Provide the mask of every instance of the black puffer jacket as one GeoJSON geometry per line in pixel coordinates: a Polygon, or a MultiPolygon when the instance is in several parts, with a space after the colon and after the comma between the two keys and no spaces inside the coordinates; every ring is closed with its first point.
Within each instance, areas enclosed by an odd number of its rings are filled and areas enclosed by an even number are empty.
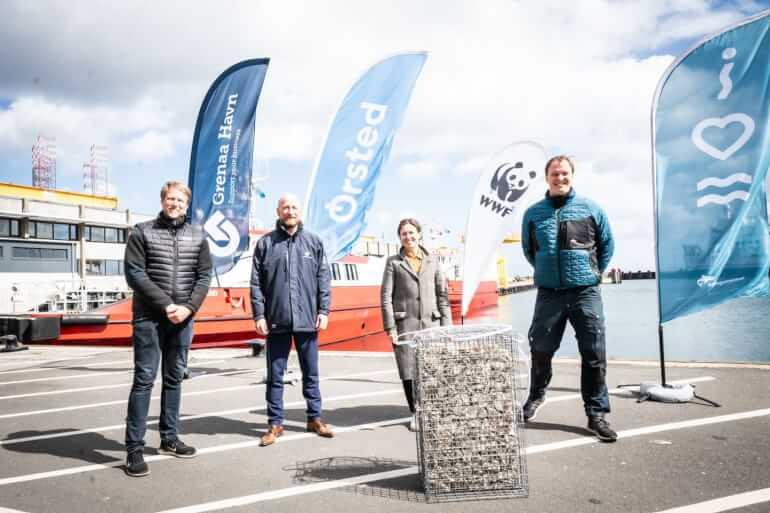
{"type": "Polygon", "coordinates": [[[161,212],[156,219],[134,225],[127,242],[125,254],[125,272],[127,284],[134,290],[133,305],[133,319],[148,318],[165,318],[165,308],[171,304],[186,306],[194,313],[198,310],[206,297],[210,282],[211,262],[209,247],[200,227],[191,225],[183,218],[176,220],[167,219],[161,212]]]}

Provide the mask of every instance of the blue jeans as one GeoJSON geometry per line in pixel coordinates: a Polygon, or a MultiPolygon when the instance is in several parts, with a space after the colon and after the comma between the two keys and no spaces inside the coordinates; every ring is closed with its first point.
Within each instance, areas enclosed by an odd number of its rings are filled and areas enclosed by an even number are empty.
{"type": "Polygon", "coordinates": [[[294,333],[269,333],[266,345],[268,371],[266,389],[267,415],[269,425],[282,424],[284,418],[283,399],[284,386],[283,379],[291,346],[292,336],[294,340],[302,373],[302,387],[303,395],[306,401],[306,415],[308,420],[321,417],[321,397],[319,383],[317,332],[296,332],[294,333]]]}
{"type": "Polygon", "coordinates": [[[172,441],[177,438],[179,413],[181,397],[181,386],[187,359],[187,354],[193,337],[193,322],[191,318],[180,324],[176,325],[167,320],[143,319],[133,321],[134,374],[133,385],[129,397],[126,424],[125,443],[127,452],[141,450],[145,444],[144,438],[153,385],[157,374],[159,364],[162,360],[162,385],[159,430],[161,439],[172,441]]]}
{"type": "Polygon", "coordinates": [[[599,286],[588,286],[561,290],[540,288],[538,291],[533,321],[529,331],[529,338],[532,358],[530,400],[544,397],[546,389],[552,377],[552,359],[560,345],[568,319],[574,329],[582,362],[581,371],[581,390],[586,416],[602,416],[610,411],[609,397],[606,382],[606,343],[603,307],[599,286]]]}

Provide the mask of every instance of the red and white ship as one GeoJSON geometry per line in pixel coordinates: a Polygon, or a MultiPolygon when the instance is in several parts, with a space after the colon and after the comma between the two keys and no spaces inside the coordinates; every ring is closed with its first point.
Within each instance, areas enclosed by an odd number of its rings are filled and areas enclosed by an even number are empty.
{"type": "MultiPolygon", "coordinates": [[[[321,348],[329,350],[369,351],[391,351],[391,342],[383,330],[380,306],[380,285],[388,249],[396,252],[398,246],[365,239],[359,246],[360,251],[332,264],[332,304],[328,329],[320,333],[319,343],[321,348]]],[[[220,279],[220,284],[211,288],[207,297],[195,318],[194,348],[229,346],[245,343],[256,338],[249,296],[248,279],[251,263],[251,258],[243,258],[235,268],[220,279]]],[[[69,344],[91,344],[95,343],[115,345],[130,344],[131,330],[131,302],[129,298],[82,315],[62,315],[60,334],[54,343],[69,344]]],[[[480,284],[469,310],[470,317],[486,308],[496,306],[498,299],[496,281],[489,279],[480,284]]],[[[462,282],[451,278],[448,282],[453,319],[457,324],[460,320],[462,282]]],[[[447,261],[447,271],[451,274],[454,263],[447,261]]],[[[447,259],[449,253],[445,250],[440,259],[447,259]]]]}
{"type": "MultiPolygon", "coordinates": [[[[100,305],[129,294],[122,267],[126,230],[135,223],[152,217],[117,209],[117,199],[0,183],[0,307],[1,314],[53,317],[58,329],[43,328],[35,339],[48,343],[126,345],[131,343],[131,298],[127,297],[104,306],[100,305]],[[43,339],[46,333],[59,333],[55,338],[43,339]]],[[[320,336],[320,344],[324,349],[347,350],[391,351],[391,344],[383,329],[380,308],[380,285],[386,257],[398,251],[399,245],[362,237],[352,254],[332,264],[332,307],[329,326],[320,336]]],[[[243,344],[256,338],[249,297],[250,250],[230,272],[214,280],[208,296],[196,317],[193,347],[211,347],[243,344]]],[[[444,247],[434,250],[449,280],[450,301],[455,322],[459,322],[462,288],[456,251],[444,247]]],[[[494,269],[490,269],[475,295],[469,311],[470,317],[487,307],[496,306],[498,297],[494,269]]],[[[252,248],[262,232],[252,232],[252,248]]]]}

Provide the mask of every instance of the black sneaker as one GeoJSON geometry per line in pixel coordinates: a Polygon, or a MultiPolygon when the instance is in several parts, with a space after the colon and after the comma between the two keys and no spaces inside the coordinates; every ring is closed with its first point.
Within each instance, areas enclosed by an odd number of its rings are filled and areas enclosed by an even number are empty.
{"type": "Polygon", "coordinates": [[[171,455],[180,458],[193,458],[197,456],[197,452],[195,448],[187,445],[180,440],[179,439],[167,441],[162,439],[158,452],[165,455],[171,455]]]}
{"type": "Polygon", "coordinates": [[[526,402],[523,408],[523,418],[525,422],[534,419],[538,411],[543,405],[545,402],[545,396],[537,399],[531,399],[526,402]]]}
{"type": "Polygon", "coordinates": [[[124,470],[127,475],[133,477],[142,477],[150,474],[150,470],[143,457],[143,452],[139,450],[127,454],[126,464],[125,465],[124,470]]]}
{"type": "Polygon", "coordinates": [[[594,433],[600,441],[609,443],[617,441],[618,437],[617,433],[611,429],[608,422],[603,417],[589,417],[588,424],[588,430],[594,433]]]}

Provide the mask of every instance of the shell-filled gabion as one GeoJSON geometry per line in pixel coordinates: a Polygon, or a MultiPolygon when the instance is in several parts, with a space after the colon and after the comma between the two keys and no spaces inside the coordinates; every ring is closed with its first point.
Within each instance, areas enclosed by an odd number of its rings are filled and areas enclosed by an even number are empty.
{"type": "Polygon", "coordinates": [[[420,467],[428,500],[447,501],[480,498],[521,497],[529,493],[520,419],[521,389],[517,385],[517,373],[528,373],[527,363],[519,355],[523,338],[512,334],[510,327],[495,325],[473,325],[429,329],[411,335],[417,350],[415,400],[419,425],[417,436],[420,467]]]}

